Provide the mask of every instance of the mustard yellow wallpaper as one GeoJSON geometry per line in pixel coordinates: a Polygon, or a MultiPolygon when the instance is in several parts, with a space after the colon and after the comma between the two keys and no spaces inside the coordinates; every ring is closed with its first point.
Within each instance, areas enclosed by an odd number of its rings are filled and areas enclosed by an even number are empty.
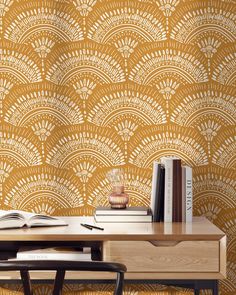
{"type": "MultiPolygon", "coordinates": [[[[182,158],[184,162],[194,168],[194,214],[206,216],[228,234],[228,279],[221,283],[221,294],[236,294],[236,127],[236,2],[232,0],[36,0],[0,0],[0,117],[1,121],[0,142],[0,207],[4,209],[13,208],[56,215],[91,215],[96,205],[108,205],[107,196],[111,188],[105,174],[113,167],[123,167],[125,171],[126,187],[131,203],[137,205],[148,205],[150,200],[152,168],[152,160],[171,154],[182,158]]],[[[155,294],[153,285],[130,288],[126,294],[155,294]]]]}

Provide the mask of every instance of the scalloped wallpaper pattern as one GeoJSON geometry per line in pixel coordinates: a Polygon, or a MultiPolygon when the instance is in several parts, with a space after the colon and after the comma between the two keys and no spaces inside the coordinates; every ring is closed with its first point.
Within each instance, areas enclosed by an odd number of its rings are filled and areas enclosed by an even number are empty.
{"type": "MultiPolygon", "coordinates": [[[[125,171],[126,186],[132,205],[149,205],[153,160],[169,154],[181,157],[184,163],[194,167],[194,214],[206,216],[228,234],[228,279],[221,283],[221,294],[236,294],[236,181],[235,177],[236,161],[236,44],[236,2],[232,0],[136,0],[132,1],[112,0],[50,0],[44,1],[0,0],[0,34],[1,38],[0,55],[0,205],[3,209],[14,208],[56,215],[91,215],[97,204],[106,205],[108,194],[111,188],[106,177],[107,171],[113,167],[123,167],[125,171]]],[[[155,294],[149,289],[126,294],[155,294]]]]}

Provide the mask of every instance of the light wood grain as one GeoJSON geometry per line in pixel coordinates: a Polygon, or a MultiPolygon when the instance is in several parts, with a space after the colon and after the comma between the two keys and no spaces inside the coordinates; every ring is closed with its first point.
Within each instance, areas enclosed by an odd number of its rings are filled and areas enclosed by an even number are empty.
{"type": "MultiPolygon", "coordinates": [[[[20,245],[27,241],[32,243],[36,241],[37,245],[46,241],[57,242],[101,241],[104,245],[104,256],[105,260],[124,262],[129,269],[124,278],[137,280],[148,279],[223,279],[226,275],[226,239],[224,233],[204,217],[195,217],[192,223],[121,223],[95,223],[93,217],[60,217],[68,222],[69,226],[63,227],[40,228],[24,229],[0,230],[0,246],[4,245],[4,242],[20,245]],[[80,223],[87,223],[104,227],[104,231],[94,230],[91,231],[81,226],[80,223]],[[111,248],[111,243],[122,243],[113,248],[111,248]]],[[[66,276],[67,280],[86,279],[112,279],[115,275],[108,273],[68,272],[66,276]]],[[[32,272],[32,279],[54,279],[54,273],[52,272],[32,272]]],[[[11,280],[20,278],[18,273],[14,272],[0,273],[0,280],[11,280]]]]}
{"type": "MultiPolygon", "coordinates": [[[[173,279],[171,280],[178,279],[224,279],[224,276],[220,273],[214,273],[216,272],[210,273],[192,273],[188,272],[176,273],[154,273],[151,272],[147,273],[125,273],[125,279],[138,280],[144,280],[173,279]]],[[[68,271],[66,274],[66,280],[98,280],[115,279],[115,273],[108,273],[102,272],[104,273],[94,272],[74,272],[68,271]]],[[[32,280],[53,280],[55,276],[55,272],[51,271],[52,272],[46,271],[35,271],[30,273],[32,280]]],[[[1,273],[0,271],[0,280],[20,280],[20,276],[18,272],[7,272],[1,273]]]]}
{"type": "Polygon", "coordinates": [[[226,236],[224,237],[220,240],[220,272],[226,279],[226,263],[227,259],[226,254],[226,240],[227,242],[226,236]]]}
{"type": "Polygon", "coordinates": [[[103,261],[112,261],[125,264],[128,272],[184,272],[219,272],[219,241],[183,241],[173,245],[160,245],[156,246],[147,241],[110,241],[104,242],[103,251],[103,261]]]}
{"type": "Polygon", "coordinates": [[[70,224],[64,227],[30,228],[5,230],[0,230],[0,241],[89,241],[128,240],[148,240],[164,241],[203,240],[219,240],[224,237],[224,233],[204,217],[196,217],[193,219],[193,223],[115,223],[95,223],[93,217],[60,217],[70,224]],[[104,231],[94,230],[91,231],[81,226],[80,223],[87,223],[97,225],[104,228],[104,231]]]}

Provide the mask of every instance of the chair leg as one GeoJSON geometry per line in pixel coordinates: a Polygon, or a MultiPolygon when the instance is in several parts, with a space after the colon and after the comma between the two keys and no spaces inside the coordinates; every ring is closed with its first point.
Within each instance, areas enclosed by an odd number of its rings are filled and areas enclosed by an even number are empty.
{"type": "Polygon", "coordinates": [[[20,271],[22,282],[23,283],[24,295],[33,295],[33,293],[31,285],[29,272],[25,270],[21,270],[23,271],[20,271]]]}
{"type": "Polygon", "coordinates": [[[212,290],[212,294],[214,295],[218,295],[218,282],[217,279],[214,283],[212,290]]]}
{"type": "Polygon", "coordinates": [[[65,275],[65,271],[60,271],[58,270],[56,274],[55,280],[54,282],[53,295],[61,295],[62,293],[64,279],[65,275]]]}
{"type": "Polygon", "coordinates": [[[116,288],[115,287],[114,295],[121,295],[123,294],[124,278],[124,273],[117,273],[116,288]]]}
{"type": "Polygon", "coordinates": [[[200,295],[200,289],[199,282],[197,281],[195,281],[194,286],[194,295],[200,295]]]}

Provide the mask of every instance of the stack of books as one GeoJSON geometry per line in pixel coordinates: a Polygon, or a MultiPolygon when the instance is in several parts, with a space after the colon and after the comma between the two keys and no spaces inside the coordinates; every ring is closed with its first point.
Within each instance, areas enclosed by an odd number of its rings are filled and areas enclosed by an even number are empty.
{"type": "Polygon", "coordinates": [[[95,221],[98,222],[117,222],[121,223],[123,222],[127,223],[128,222],[132,223],[132,222],[136,223],[137,222],[152,222],[152,216],[150,208],[146,207],[128,207],[124,209],[113,209],[109,207],[99,207],[96,209],[95,216],[95,221]]]}
{"type": "Polygon", "coordinates": [[[33,249],[29,247],[24,247],[26,248],[20,248],[17,253],[16,259],[19,260],[57,260],[78,261],[92,261],[91,254],[91,249],[90,247],[86,247],[81,249],[73,248],[61,248],[59,247],[51,248],[33,249]]]}
{"type": "Polygon", "coordinates": [[[167,222],[192,222],[192,168],[188,166],[181,166],[181,159],[177,158],[172,158],[164,157],[160,159],[160,162],[154,161],[153,166],[152,192],[151,195],[151,208],[154,222],[158,222],[162,221],[167,222]]]}

